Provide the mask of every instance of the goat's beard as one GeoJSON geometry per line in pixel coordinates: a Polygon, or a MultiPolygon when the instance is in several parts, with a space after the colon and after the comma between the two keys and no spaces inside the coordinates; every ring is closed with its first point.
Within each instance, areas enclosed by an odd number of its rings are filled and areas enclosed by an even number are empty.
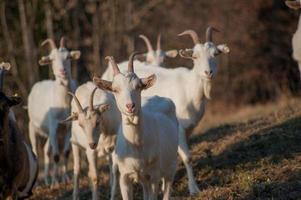
{"type": "Polygon", "coordinates": [[[134,126],[138,125],[139,119],[140,118],[136,115],[132,115],[134,116],[128,116],[127,119],[127,123],[129,124],[136,125],[134,126]]]}
{"type": "Polygon", "coordinates": [[[203,79],[203,81],[204,87],[203,85],[204,94],[207,99],[211,99],[211,90],[212,84],[211,80],[203,79]]]}

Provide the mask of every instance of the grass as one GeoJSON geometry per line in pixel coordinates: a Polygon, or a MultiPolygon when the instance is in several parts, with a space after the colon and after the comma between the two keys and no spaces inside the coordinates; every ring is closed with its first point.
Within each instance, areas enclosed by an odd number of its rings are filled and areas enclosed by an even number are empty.
{"type": "MultiPolygon", "coordinates": [[[[221,200],[242,199],[246,200],[253,199],[276,199],[291,200],[301,199],[301,100],[297,99],[291,99],[267,105],[260,105],[253,107],[246,107],[239,109],[229,109],[225,110],[210,105],[205,117],[195,130],[190,142],[193,167],[201,193],[193,197],[189,197],[187,182],[187,178],[184,166],[180,163],[174,184],[173,199],[196,199],[221,200]]],[[[72,195],[72,184],[61,184],[59,188],[51,190],[45,186],[38,186],[34,192],[34,196],[30,199],[70,199],[72,195]]],[[[109,199],[108,172],[108,167],[101,167],[100,171],[100,191],[101,199],[109,199]]],[[[81,199],[90,199],[91,197],[87,175],[83,170],[81,182],[81,199]]],[[[138,189],[135,194],[141,199],[141,193],[138,189]]]]}

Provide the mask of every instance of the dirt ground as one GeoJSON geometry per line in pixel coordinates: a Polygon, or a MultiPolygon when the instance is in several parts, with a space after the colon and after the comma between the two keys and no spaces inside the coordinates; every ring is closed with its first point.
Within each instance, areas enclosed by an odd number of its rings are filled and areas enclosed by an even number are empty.
{"type": "MultiPolygon", "coordinates": [[[[173,199],[196,199],[221,200],[242,199],[246,200],[253,199],[267,199],[292,200],[301,199],[301,99],[290,99],[267,105],[260,105],[252,107],[245,107],[241,109],[222,109],[218,106],[212,106],[207,112],[205,117],[196,129],[189,142],[191,148],[193,169],[199,186],[202,191],[197,196],[189,197],[186,172],[182,163],[179,164],[177,174],[174,183],[172,195],[173,199]]],[[[34,190],[34,195],[29,199],[34,200],[46,199],[44,200],[56,199],[63,200],[72,199],[72,183],[68,184],[60,184],[58,188],[52,189],[43,185],[42,179],[40,178],[38,185],[34,190]]],[[[99,191],[100,199],[109,199],[109,187],[108,168],[102,160],[99,164],[99,191]]],[[[91,194],[86,170],[85,160],[83,160],[82,171],[80,181],[80,199],[91,199],[91,194]]],[[[141,199],[141,190],[138,186],[135,192],[135,199],[141,199]]],[[[70,163],[70,176],[72,176],[72,163],[70,163]]]]}

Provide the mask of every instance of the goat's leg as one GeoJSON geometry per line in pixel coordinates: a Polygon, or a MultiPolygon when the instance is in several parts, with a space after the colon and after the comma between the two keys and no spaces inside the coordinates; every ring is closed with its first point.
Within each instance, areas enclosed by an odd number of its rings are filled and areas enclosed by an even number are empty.
{"type": "Polygon", "coordinates": [[[147,182],[142,182],[143,192],[143,198],[144,200],[148,200],[150,195],[150,191],[151,193],[150,188],[150,184],[147,182]]]}
{"type": "Polygon", "coordinates": [[[65,137],[64,144],[64,148],[63,152],[64,158],[64,162],[62,168],[62,178],[64,183],[69,183],[70,181],[70,176],[69,178],[67,171],[68,173],[68,163],[70,152],[70,145],[71,147],[70,143],[71,133],[72,132],[68,131],[65,137]]]}
{"type": "Polygon", "coordinates": [[[171,189],[172,185],[172,181],[164,179],[165,185],[163,195],[163,200],[169,200],[170,198],[171,189]]]}
{"type": "Polygon", "coordinates": [[[36,131],[34,126],[31,121],[30,123],[29,121],[29,138],[31,143],[32,149],[36,156],[37,156],[37,143],[36,139],[37,141],[36,135],[36,131]]]}
{"type": "Polygon", "coordinates": [[[150,183],[150,191],[149,200],[157,200],[158,198],[159,184],[158,185],[159,181],[152,181],[154,182],[150,183]]]}
{"type": "Polygon", "coordinates": [[[79,147],[77,145],[73,144],[72,145],[72,150],[74,162],[73,165],[73,196],[73,200],[77,200],[79,199],[78,195],[79,181],[80,165],[80,156],[79,147]]]}
{"type": "Polygon", "coordinates": [[[132,183],[126,175],[122,174],[120,174],[119,183],[121,191],[122,197],[123,200],[132,200],[133,198],[133,188],[132,183]]]}
{"type": "Polygon", "coordinates": [[[91,181],[92,193],[92,200],[97,200],[98,198],[98,180],[96,166],[96,152],[88,147],[86,151],[87,158],[89,163],[89,176],[91,181]]]}
{"type": "Polygon", "coordinates": [[[50,184],[48,179],[49,175],[50,158],[50,154],[51,155],[49,151],[49,139],[47,139],[45,144],[44,147],[44,179],[45,185],[49,185],[50,184]]]}
{"type": "Polygon", "coordinates": [[[57,133],[58,123],[51,121],[48,123],[52,125],[49,128],[49,138],[50,146],[53,155],[54,161],[53,167],[52,182],[52,187],[58,185],[58,177],[57,179],[58,174],[59,156],[59,151],[57,137],[57,133]]]}
{"type": "Polygon", "coordinates": [[[178,152],[185,166],[187,172],[188,178],[188,183],[190,194],[191,195],[193,195],[199,193],[200,191],[195,180],[195,179],[192,168],[190,164],[190,154],[186,138],[185,131],[179,125],[179,141],[178,152]]]}
{"type": "Polygon", "coordinates": [[[115,159],[114,158],[113,152],[109,157],[110,173],[110,181],[111,191],[111,195],[110,200],[114,200],[115,198],[117,185],[118,171],[118,167],[115,159]]]}

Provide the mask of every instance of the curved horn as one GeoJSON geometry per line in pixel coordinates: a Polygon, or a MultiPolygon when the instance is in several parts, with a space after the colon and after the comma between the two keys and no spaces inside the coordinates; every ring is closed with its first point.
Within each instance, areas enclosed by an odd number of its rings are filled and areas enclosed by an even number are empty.
{"type": "Polygon", "coordinates": [[[79,114],[80,113],[83,113],[84,111],[79,101],[75,95],[76,94],[74,94],[70,92],[67,93],[72,96],[75,101],[76,105],[78,109],[79,114]]]}
{"type": "Polygon", "coordinates": [[[185,30],[185,31],[179,34],[178,35],[178,36],[189,35],[190,35],[195,45],[197,44],[201,44],[200,43],[197,33],[193,30],[185,30]]]}
{"type": "Polygon", "coordinates": [[[139,35],[140,38],[143,39],[147,47],[148,52],[152,52],[153,50],[153,48],[148,38],[144,35],[139,35]]]}
{"type": "Polygon", "coordinates": [[[160,33],[157,38],[157,51],[161,50],[161,33],[160,33]]]}
{"type": "Polygon", "coordinates": [[[66,48],[66,39],[63,35],[60,40],[60,48],[66,48]]]}
{"type": "Polygon", "coordinates": [[[133,68],[134,57],[138,54],[140,54],[138,52],[134,52],[130,55],[128,63],[128,72],[130,72],[134,73],[134,66],[133,68]]]}
{"type": "Polygon", "coordinates": [[[217,32],[221,32],[219,30],[213,27],[209,26],[206,31],[206,41],[209,42],[213,42],[213,37],[212,39],[213,31],[217,32]]]}
{"type": "Polygon", "coordinates": [[[108,60],[111,64],[113,68],[113,70],[114,76],[120,73],[119,67],[118,66],[114,59],[115,58],[111,56],[107,56],[106,58],[105,56],[105,60],[108,60]]]}
{"type": "Polygon", "coordinates": [[[43,46],[47,44],[48,42],[51,48],[51,50],[56,49],[57,48],[54,41],[52,41],[54,40],[49,38],[45,40],[41,43],[41,46],[43,46]]]}
{"type": "Polygon", "coordinates": [[[95,93],[97,89],[97,87],[95,87],[90,96],[90,103],[89,108],[92,112],[94,110],[93,101],[95,93]]]}

